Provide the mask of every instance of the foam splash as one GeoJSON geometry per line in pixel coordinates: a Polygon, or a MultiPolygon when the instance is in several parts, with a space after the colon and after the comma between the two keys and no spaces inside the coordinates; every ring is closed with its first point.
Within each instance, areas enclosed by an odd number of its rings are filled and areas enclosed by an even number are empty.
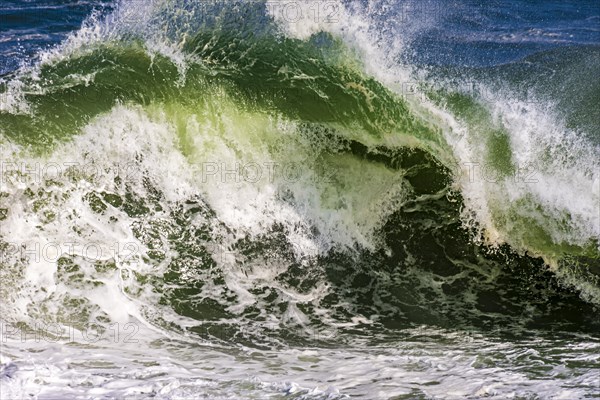
{"type": "MultiPolygon", "coordinates": [[[[516,172],[506,177],[498,177],[498,171],[493,170],[493,150],[486,142],[489,138],[476,127],[465,125],[464,121],[429,101],[416,83],[423,74],[397,64],[411,38],[409,26],[400,34],[371,29],[390,6],[387,2],[369,2],[366,9],[339,6],[340,21],[315,24],[297,24],[281,18],[282,12],[274,12],[275,18],[284,28],[285,32],[295,37],[305,38],[321,29],[340,36],[349,46],[358,50],[365,63],[365,70],[392,89],[411,100],[418,99],[418,103],[412,103],[416,113],[423,109],[422,116],[429,119],[434,114],[446,140],[453,148],[454,160],[446,159],[443,153],[438,156],[458,172],[457,181],[466,201],[465,219],[469,220],[469,214],[476,216],[476,222],[484,227],[487,240],[492,244],[508,243],[516,248],[530,251],[549,258],[560,257],[560,252],[553,254],[552,246],[561,244],[585,247],[591,244],[599,250],[600,228],[598,187],[600,166],[597,160],[600,149],[586,139],[584,134],[567,127],[550,103],[545,103],[517,100],[512,93],[496,93],[488,98],[479,98],[489,110],[490,118],[486,123],[495,124],[506,132],[510,147],[509,162],[515,166],[516,172]],[[532,220],[549,235],[549,242],[540,247],[540,243],[530,243],[536,238],[527,237],[528,223],[520,223],[532,220]],[[510,207],[506,203],[525,201],[527,205],[510,207]],[[379,3],[384,3],[381,12],[373,12],[379,3]],[[410,93],[401,85],[411,83],[410,93]],[[543,212],[535,211],[536,207],[541,207],[543,212]]],[[[429,16],[426,22],[413,17],[411,23],[421,30],[427,30],[439,15],[429,16]]],[[[495,92],[482,82],[478,86],[488,95],[495,92]]],[[[308,15],[314,6],[308,4],[302,15],[308,15]]]]}

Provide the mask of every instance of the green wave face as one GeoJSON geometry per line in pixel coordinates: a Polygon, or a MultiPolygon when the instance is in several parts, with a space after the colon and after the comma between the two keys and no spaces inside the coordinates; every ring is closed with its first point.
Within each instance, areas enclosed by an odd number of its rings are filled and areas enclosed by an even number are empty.
{"type": "MultiPolygon", "coordinates": [[[[116,231],[136,246],[135,259],[105,259],[91,263],[79,254],[64,254],[57,260],[53,279],[69,288],[63,294],[34,297],[28,307],[37,318],[50,303],[62,318],[112,319],[111,313],[81,295],[80,289],[95,290],[117,274],[127,295],[145,303],[142,313],[156,325],[206,336],[206,322],[224,325],[227,338],[240,339],[240,328],[229,324],[235,318],[247,323],[300,310],[313,325],[353,321],[354,315],[377,316],[375,329],[393,329],[413,324],[474,327],[481,329],[542,327],[549,321],[563,329],[597,329],[592,303],[598,300],[598,239],[584,230],[587,215],[571,215],[553,200],[523,186],[518,191],[508,183],[522,167],[513,120],[496,117],[499,111],[475,96],[448,90],[432,91],[425,105],[412,103],[364,71],[364,60],[337,35],[321,31],[304,40],[284,36],[257,2],[195,16],[193,6],[161,2],[149,21],[161,27],[161,42],[144,30],[112,33],[90,44],[80,45],[3,81],[0,91],[13,102],[0,111],[2,143],[10,157],[30,164],[71,161],[98,166],[95,175],[75,170],[42,180],[12,171],[1,201],[6,223],[13,230],[18,218],[27,217],[26,227],[13,238],[3,235],[2,244],[8,249],[14,240],[48,236],[58,242],[93,237],[107,246],[116,231]],[[464,174],[464,161],[484,163],[496,180],[469,182],[464,174]],[[453,141],[453,125],[437,117],[443,112],[464,128],[463,140],[453,141]],[[478,230],[495,231],[488,242],[478,242],[478,230]],[[174,315],[205,323],[176,325],[174,315]],[[288,300],[286,290],[306,296],[302,302],[288,300]],[[526,255],[526,250],[558,269],[551,273],[541,259],[526,255]],[[463,147],[475,158],[464,158],[463,147]],[[564,289],[565,282],[578,290],[564,289]]],[[[549,161],[540,168],[540,179],[552,175],[561,151],[557,146],[535,159],[549,161]]],[[[37,268],[11,255],[1,268],[33,270],[37,268]]],[[[303,341],[283,328],[278,340],[303,341]]],[[[24,278],[15,272],[10,281],[18,288],[24,278]]]]}
{"type": "Polygon", "coordinates": [[[324,33],[313,36],[308,42],[263,34],[256,36],[209,31],[198,33],[184,45],[183,53],[187,59],[184,76],[173,61],[163,55],[151,53],[138,40],[102,43],[53,63],[42,65],[38,74],[21,78],[24,100],[32,110],[31,116],[2,113],[3,132],[6,136],[18,142],[39,146],[57,139],[67,139],[97,115],[107,112],[117,103],[130,103],[144,105],[169,104],[192,108],[203,108],[222,92],[234,100],[237,107],[310,123],[334,125],[349,131],[357,131],[356,136],[372,136],[376,138],[392,134],[402,134],[439,142],[439,135],[411,114],[405,102],[372,78],[366,76],[356,67],[340,40],[324,33]]]}

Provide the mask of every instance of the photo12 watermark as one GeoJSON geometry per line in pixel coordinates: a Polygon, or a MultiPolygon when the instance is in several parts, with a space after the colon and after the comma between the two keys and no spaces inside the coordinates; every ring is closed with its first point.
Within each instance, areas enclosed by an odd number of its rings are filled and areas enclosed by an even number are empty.
{"type": "Polygon", "coordinates": [[[22,323],[10,323],[0,322],[0,343],[14,342],[29,343],[62,343],[66,342],[90,344],[108,343],[135,344],[139,343],[139,336],[140,326],[135,322],[131,322],[123,323],[115,322],[104,324],[96,322],[88,322],[84,323],[74,322],[61,323],[57,322],[44,322],[36,321],[28,324],[22,323]]]}
{"type": "Polygon", "coordinates": [[[76,180],[83,179],[89,181],[95,181],[101,177],[105,177],[111,179],[120,178],[124,180],[131,180],[139,178],[142,173],[139,164],[135,162],[115,163],[104,167],[93,161],[85,162],[78,161],[46,162],[28,162],[16,160],[0,160],[0,185],[19,184],[42,184],[49,181],[55,181],[67,179],[72,180],[76,180]]]}
{"type": "Polygon", "coordinates": [[[0,262],[9,262],[16,259],[23,260],[32,263],[39,263],[43,262],[54,263],[58,262],[62,257],[81,257],[87,261],[95,262],[114,259],[120,262],[126,262],[137,261],[137,257],[141,254],[139,244],[134,242],[119,242],[109,243],[74,241],[63,241],[65,242],[49,241],[41,242],[37,241],[17,242],[7,242],[0,249],[0,262]]]}
{"type": "Polygon", "coordinates": [[[424,21],[437,21],[455,12],[455,7],[447,1],[441,0],[407,0],[399,2],[396,7],[399,9],[397,22],[406,23],[413,20],[424,21]]]}
{"type": "Polygon", "coordinates": [[[330,23],[339,23],[341,15],[342,2],[329,0],[319,1],[310,1],[312,0],[302,1],[270,0],[265,2],[268,13],[277,21],[284,21],[288,23],[295,24],[310,22],[327,24],[330,23]]]}
{"type": "Polygon", "coordinates": [[[539,183],[538,175],[539,169],[533,164],[527,164],[512,166],[509,172],[501,170],[496,165],[488,163],[472,162],[464,162],[459,165],[455,165],[454,171],[455,177],[465,176],[470,183],[480,182],[493,183],[493,184],[510,181],[519,184],[535,184],[539,183]]]}
{"type": "Polygon", "coordinates": [[[437,82],[433,81],[424,82],[414,81],[397,81],[394,83],[395,89],[402,97],[420,102],[432,102],[436,97],[446,98],[450,96],[457,95],[466,96],[470,98],[479,100],[485,103],[506,102],[518,102],[528,104],[535,104],[540,102],[539,97],[535,95],[533,88],[519,89],[522,91],[510,90],[501,90],[486,83],[480,81],[462,78],[451,81],[441,81],[437,82]]]}
{"type": "Polygon", "coordinates": [[[242,183],[242,182],[254,184],[261,183],[267,183],[272,184],[277,182],[284,183],[295,183],[305,179],[313,183],[333,183],[336,172],[335,168],[326,168],[315,165],[308,167],[306,163],[296,162],[235,162],[207,161],[195,165],[200,172],[201,181],[203,184],[210,183],[242,183]]]}

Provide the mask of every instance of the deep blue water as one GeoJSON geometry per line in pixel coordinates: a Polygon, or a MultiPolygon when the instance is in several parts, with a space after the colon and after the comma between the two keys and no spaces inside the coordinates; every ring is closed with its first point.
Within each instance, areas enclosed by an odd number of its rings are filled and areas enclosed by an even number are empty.
{"type": "Polygon", "coordinates": [[[439,7],[440,23],[420,36],[416,48],[428,50],[418,52],[417,59],[422,62],[440,65],[458,65],[479,66],[494,65],[512,62],[531,54],[561,46],[568,46],[600,43],[600,1],[571,1],[493,0],[489,1],[450,1],[439,7]]]}
{"type": "Polygon", "coordinates": [[[83,21],[95,10],[102,10],[109,2],[105,1],[35,0],[31,1],[17,0],[3,0],[0,4],[0,74],[4,74],[16,68],[23,62],[29,61],[39,50],[60,43],[72,31],[78,29],[83,21]]]}
{"type": "MultiPolygon", "coordinates": [[[[413,43],[413,61],[426,64],[478,66],[497,65],[517,60],[531,54],[560,46],[591,44],[600,44],[600,2],[593,0],[562,1],[516,0],[457,0],[406,0],[393,3],[400,9],[395,16],[399,22],[422,21],[424,26],[413,43]]],[[[63,40],[69,32],[77,29],[92,12],[107,12],[115,2],[108,0],[85,1],[77,0],[5,0],[0,3],[0,74],[4,74],[18,67],[20,63],[30,61],[39,49],[54,45],[63,40]]]]}

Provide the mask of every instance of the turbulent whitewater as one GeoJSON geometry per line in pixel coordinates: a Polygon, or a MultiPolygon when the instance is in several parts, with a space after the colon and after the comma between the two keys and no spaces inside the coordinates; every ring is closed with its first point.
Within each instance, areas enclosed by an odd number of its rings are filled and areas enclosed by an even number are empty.
{"type": "MultiPolygon", "coordinates": [[[[590,1],[562,7],[551,2],[541,11],[520,0],[480,5],[465,1],[446,6],[438,1],[199,2],[178,0],[94,2],[80,26],[54,44],[0,64],[0,142],[2,158],[0,201],[0,292],[2,335],[0,381],[2,398],[323,398],[591,398],[598,395],[600,340],[600,65],[599,9],[590,1]],[[556,19],[550,28],[533,17],[538,12],[556,19]]],[[[35,8],[14,0],[1,9],[6,21],[35,8]]],[[[12,27],[2,32],[8,61],[19,31],[12,27]]],[[[47,1],[45,12],[63,7],[47,1]]]]}

